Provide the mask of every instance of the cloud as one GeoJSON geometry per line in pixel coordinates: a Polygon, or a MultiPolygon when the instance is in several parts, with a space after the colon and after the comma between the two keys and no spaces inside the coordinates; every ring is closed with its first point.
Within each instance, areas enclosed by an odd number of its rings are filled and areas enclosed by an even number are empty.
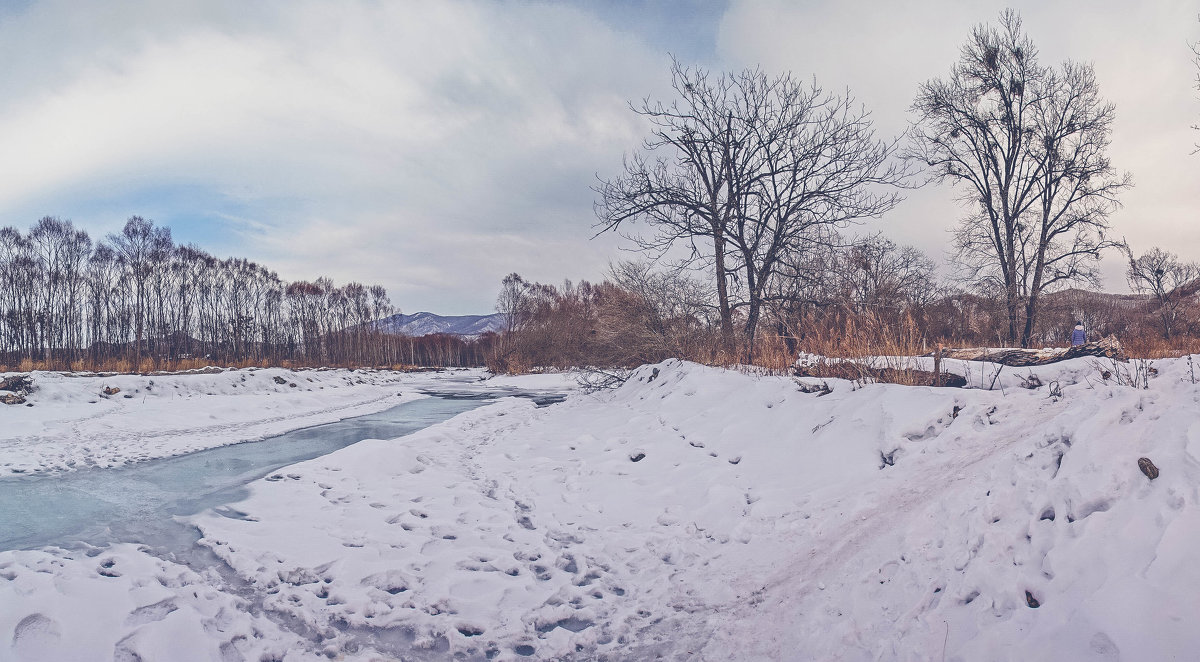
{"type": "MultiPolygon", "coordinates": [[[[93,10],[100,29],[113,28],[109,39],[75,29],[79,9],[39,3],[0,28],[0,36],[29,43],[61,19],[69,42],[42,63],[27,56],[2,85],[16,93],[0,106],[0,143],[9,147],[0,159],[0,212],[31,209],[56,214],[55,200],[88,197],[80,191],[149,191],[173,188],[209,190],[211,209],[174,208],[151,195],[145,203],[167,210],[159,223],[202,218],[230,234],[207,249],[247,255],[295,279],[325,274],[386,284],[401,306],[460,313],[490,305],[500,278],[514,269],[544,278],[598,276],[607,259],[589,247],[593,177],[619,165],[621,151],[636,146],[642,129],[625,102],[664,84],[667,56],[599,23],[579,8],[542,4],[299,2],[258,5],[243,17],[240,4],[183,4],[179,15],[159,12],[153,2],[93,10]],[[229,221],[228,208],[256,227],[229,221]],[[457,284],[436,296],[437,280],[457,284]],[[539,265],[562,267],[554,275],[539,265]]],[[[84,227],[103,224],[74,214],[84,227]]]]}
{"type": "MultiPolygon", "coordinates": [[[[646,132],[627,100],[669,95],[668,52],[720,69],[756,65],[815,78],[832,91],[848,86],[873,113],[883,134],[900,133],[917,83],[946,73],[973,23],[995,19],[996,7],[943,0],[908,3],[795,3],[778,0],[664,4],[627,0],[610,4],[452,0],[432,3],[349,1],[126,0],[96,5],[53,0],[12,7],[0,14],[0,125],[0,220],[23,227],[44,214],[66,215],[98,237],[117,229],[130,214],[149,216],[214,253],[253,258],[290,279],[331,278],[384,284],[404,309],[460,314],[490,310],[500,279],[511,270],[541,281],[600,277],[608,260],[621,258],[614,236],[590,241],[594,176],[616,174],[623,153],[635,149],[646,132]]],[[[1138,248],[1159,244],[1200,259],[1200,232],[1191,222],[1200,197],[1198,157],[1189,156],[1197,111],[1186,42],[1200,37],[1192,8],[1166,2],[1134,6],[1106,0],[1086,5],[1023,3],[1026,26],[1049,62],[1068,57],[1095,62],[1103,92],[1119,107],[1112,156],[1139,183],[1112,224],[1138,248]]],[[[896,239],[940,255],[959,209],[947,188],[917,190],[879,226],[896,239]]]]}

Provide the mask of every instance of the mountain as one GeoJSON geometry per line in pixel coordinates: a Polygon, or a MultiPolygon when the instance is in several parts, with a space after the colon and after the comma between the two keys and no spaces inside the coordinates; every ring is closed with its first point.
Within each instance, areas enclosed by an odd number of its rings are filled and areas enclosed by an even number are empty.
{"type": "Polygon", "coordinates": [[[382,329],[389,332],[412,336],[420,336],[438,333],[463,336],[478,336],[488,332],[500,332],[504,326],[504,318],[502,314],[449,316],[444,316],[426,312],[419,312],[414,314],[399,314],[380,320],[376,324],[382,329]]]}

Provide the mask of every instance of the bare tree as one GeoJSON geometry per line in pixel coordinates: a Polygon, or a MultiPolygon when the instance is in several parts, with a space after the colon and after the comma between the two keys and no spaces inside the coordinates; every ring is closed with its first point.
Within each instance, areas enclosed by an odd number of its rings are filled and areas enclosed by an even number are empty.
{"type": "Polygon", "coordinates": [[[626,160],[626,174],[597,188],[602,200],[597,206],[602,231],[616,229],[631,221],[643,220],[654,229],[650,235],[631,235],[639,247],[659,256],[681,242],[689,247],[691,259],[704,258],[713,268],[721,331],[727,342],[733,331],[733,311],[745,308],[744,338],[748,360],[752,360],[757,327],[774,282],[790,257],[818,243],[828,230],[862,218],[879,216],[899,202],[898,194],[883,189],[904,180],[904,167],[890,161],[895,143],[876,140],[868,114],[847,95],[828,94],[814,83],[805,85],[786,74],[772,78],[757,69],[711,77],[704,71],[685,69],[675,62],[672,81],[680,98],[671,104],[645,102],[634,110],[650,120],[655,129],[644,145],[644,151],[661,154],[652,163],[640,154],[626,160]]]}
{"type": "Polygon", "coordinates": [[[917,248],[910,246],[900,246],[877,233],[853,241],[843,252],[837,269],[836,282],[840,282],[847,302],[861,312],[885,309],[899,312],[909,307],[926,304],[935,294],[936,284],[934,276],[935,266],[932,260],[917,248]]]}
{"type": "Polygon", "coordinates": [[[1156,247],[1135,258],[1131,250],[1126,247],[1126,252],[1129,262],[1127,277],[1130,287],[1139,293],[1151,295],[1157,304],[1161,330],[1165,339],[1170,340],[1175,330],[1181,309],[1186,301],[1184,286],[1188,285],[1200,277],[1200,267],[1194,263],[1181,262],[1175,254],[1156,247]]]}
{"type": "Polygon", "coordinates": [[[977,25],[948,77],[923,83],[912,108],[919,115],[906,156],[930,166],[933,180],[961,186],[963,201],[971,211],[959,226],[955,245],[967,278],[985,290],[1001,289],[1008,315],[1008,340],[1030,345],[1042,292],[1074,282],[1093,282],[1100,251],[1119,245],[1105,238],[1108,215],[1115,209],[1119,192],[1131,185],[1128,175],[1116,175],[1106,156],[1114,113],[1113,106],[1101,100],[1092,66],[1066,62],[1059,71],[1039,65],[1036,47],[1024,33],[1017,12],[1008,9],[1001,14],[999,27],[977,25]]]}
{"type": "Polygon", "coordinates": [[[1106,156],[1115,108],[1102,100],[1092,67],[1067,61],[1058,70],[1040,65],[1036,46],[1021,30],[1020,14],[1006,9],[998,26],[980,25],[974,29],[948,79],[936,79],[922,85],[912,109],[919,115],[908,157],[929,164],[934,180],[961,186],[964,203],[972,210],[961,223],[954,243],[967,279],[985,291],[1001,289],[1008,314],[1008,339],[1029,347],[1037,320],[1039,298],[1045,291],[1071,283],[1096,283],[1096,264],[1103,249],[1121,245],[1105,238],[1109,214],[1118,207],[1117,194],[1132,184],[1128,175],[1117,175],[1106,156]]]}
{"type": "Polygon", "coordinates": [[[1049,72],[1046,79],[1048,93],[1037,109],[1037,134],[1040,139],[1035,153],[1041,165],[1038,187],[1039,201],[1032,213],[1030,238],[1024,243],[1020,272],[1025,309],[1025,324],[1021,338],[1022,346],[1028,346],[1032,340],[1040,294],[1060,284],[1083,282],[1100,286],[1096,265],[1102,250],[1122,247],[1120,242],[1107,239],[1108,217],[1119,205],[1118,195],[1133,184],[1130,175],[1116,173],[1106,155],[1115,114],[1115,105],[1102,101],[1092,66],[1066,62],[1058,72],[1049,72]]]}
{"type": "Polygon", "coordinates": [[[641,249],[659,258],[681,242],[691,249],[686,261],[704,260],[713,268],[722,336],[729,345],[733,338],[732,308],[729,296],[729,270],[727,266],[726,229],[749,203],[750,187],[756,155],[751,153],[748,120],[753,117],[759,100],[750,97],[746,88],[763,75],[757,70],[711,78],[707,71],[687,69],[673,60],[672,85],[679,98],[668,104],[646,100],[630,109],[647,119],[653,128],[651,136],[643,142],[642,152],[625,159],[625,175],[601,183],[596,189],[601,198],[597,208],[601,231],[615,230],[632,221],[642,220],[653,228],[652,234],[627,234],[641,249]]]}
{"type": "Polygon", "coordinates": [[[761,76],[754,82],[762,88],[762,114],[752,122],[752,150],[759,158],[747,211],[727,228],[730,245],[736,248],[735,273],[744,279],[745,288],[747,361],[752,361],[757,327],[770,296],[770,282],[780,276],[786,259],[821,247],[836,231],[859,219],[881,217],[902,199],[893,187],[903,184],[907,174],[902,165],[891,160],[896,142],[876,140],[868,113],[849,97],[826,93],[814,83],[804,86],[785,75],[771,81],[761,76]]]}
{"type": "Polygon", "coordinates": [[[610,276],[616,289],[628,293],[630,297],[613,296],[609,298],[622,303],[635,302],[620,309],[627,319],[623,332],[635,330],[640,345],[653,349],[666,356],[687,357],[696,355],[706,333],[712,326],[712,297],[708,287],[687,272],[678,270],[656,271],[648,261],[624,261],[610,266],[610,276]]]}
{"type": "Polygon", "coordinates": [[[532,312],[532,303],[530,295],[531,284],[524,280],[519,274],[514,272],[509,274],[503,279],[501,291],[498,296],[495,308],[504,318],[505,332],[510,334],[520,329],[528,320],[532,312]]]}
{"type": "Polygon", "coordinates": [[[110,234],[108,239],[111,244],[118,259],[127,271],[135,290],[134,318],[135,324],[135,367],[139,364],[142,356],[147,306],[147,287],[156,265],[171,249],[173,245],[169,228],[155,227],[154,223],[139,216],[131,216],[120,234],[110,234]]]}
{"type": "Polygon", "coordinates": [[[1035,87],[1026,89],[1037,100],[1024,110],[1031,120],[1025,129],[1024,157],[1031,169],[1027,190],[1033,203],[1007,224],[996,223],[985,203],[983,210],[966,218],[955,233],[955,247],[969,278],[985,291],[1003,287],[1009,315],[1009,339],[1018,339],[1023,348],[1032,343],[1043,293],[1075,282],[1099,287],[1098,260],[1103,249],[1120,248],[1123,243],[1108,239],[1108,216],[1121,205],[1117,195],[1133,184],[1128,174],[1117,174],[1106,156],[1115,108],[1102,100],[1092,67],[1067,62],[1058,70],[1040,70],[1035,87]],[[1014,335],[1013,322],[1023,320],[1019,337],[1014,335]]]}

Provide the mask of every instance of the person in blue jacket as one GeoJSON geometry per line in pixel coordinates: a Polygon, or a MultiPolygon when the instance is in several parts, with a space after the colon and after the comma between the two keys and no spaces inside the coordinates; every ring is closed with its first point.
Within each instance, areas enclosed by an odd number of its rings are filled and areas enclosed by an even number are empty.
{"type": "Polygon", "coordinates": [[[1071,342],[1072,346],[1078,346],[1084,344],[1086,341],[1086,333],[1082,321],[1078,321],[1071,335],[1071,342]]]}

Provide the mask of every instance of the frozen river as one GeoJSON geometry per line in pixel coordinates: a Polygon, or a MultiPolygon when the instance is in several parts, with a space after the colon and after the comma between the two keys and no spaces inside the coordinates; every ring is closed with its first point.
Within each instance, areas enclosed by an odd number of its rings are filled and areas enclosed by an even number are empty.
{"type": "Polygon", "coordinates": [[[193,528],[176,522],[175,517],[191,515],[209,508],[237,516],[230,506],[245,497],[247,484],[297,462],[321,456],[365,439],[391,439],[407,435],[494,400],[491,396],[440,393],[377,413],[298,430],[259,441],[224,446],[170,458],[141,462],[114,469],[89,468],[55,475],[22,476],[0,479],[0,551],[82,543],[98,545],[114,542],[139,542],[174,551],[193,545],[197,534],[193,528]]]}

